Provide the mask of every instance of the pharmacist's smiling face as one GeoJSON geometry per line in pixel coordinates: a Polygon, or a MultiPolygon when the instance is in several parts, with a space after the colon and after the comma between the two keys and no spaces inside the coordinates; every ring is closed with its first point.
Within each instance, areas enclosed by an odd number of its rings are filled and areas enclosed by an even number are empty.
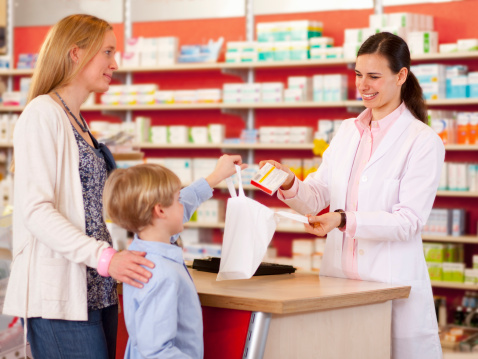
{"type": "Polygon", "coordinates": [[[387,59],[381,55],[375,54],[365,54],[359,56],[356,61],[355,71],[356,73],[356,86],[362,97],[364,106],[376,110],[384,110],[391,106],[391,112],[401,103],[401,86],[400,75],[392,73],[387,59]]]}
{"type": "Polygon", "coordinates": [[[118,67],[114,57],[116,50],[116,37],[113,31],[109,29],[106,33],[100,50],[84,68],[79,75],[82,81],[85,85],[89,93],[92,92],[102,93],[107,91],[112,78],[113,73],[118,67]]]}

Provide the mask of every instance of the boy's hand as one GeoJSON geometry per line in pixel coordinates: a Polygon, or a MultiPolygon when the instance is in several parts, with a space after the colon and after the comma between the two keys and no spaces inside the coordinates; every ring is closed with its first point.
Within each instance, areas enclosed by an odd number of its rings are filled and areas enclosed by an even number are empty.
{"type": "Polygon", "coordinates": [[[285,182],[281,185],[280,189],[284,190],[288,190],[293,186],[295,178],[295,174],[286,166],[280,163],[273,160],[266,160],[264,161],[260,161],[259,163],[259,167],[261,168],[267,163],[269,163],[278,169],[283,171],[287,173],[289,175],[288,176],[285,182]]]}
{"type": "Polygon", "coordinates": [[[212,189],[219,184],[219,183],[232,175],[236,172],[235,165],[239,165],[241,168],[241,170],[246,168],[247,164],[242,164],[242,159],[240,155],[222,155],[219,159],[214,170],[206,179],[206,180],[212,189]]]}
{"type": "Polygon", "coordinates": [[[147,283],[152,276],[151,272],[141,266],[143,265],[150,268],[154,268],[154,263],[145,258],[146,252],[124,250],[117,253],[112,258],[108,270],[110,276],[119,281],[138,288],[143,288],[143,283],[147,283]]]}

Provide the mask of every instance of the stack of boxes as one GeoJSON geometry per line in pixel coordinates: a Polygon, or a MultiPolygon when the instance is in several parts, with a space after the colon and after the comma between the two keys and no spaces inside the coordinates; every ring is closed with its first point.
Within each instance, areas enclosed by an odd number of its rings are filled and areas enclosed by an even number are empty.
{"type": "MultiPolygon", "coordinates": [[[[19,56],[16,68],[19,69],[33,69],[35,68],[38,57],[38,53],[20,53],[19,56]]],[[[9,68],[9,65],[4,67],[9,68]]]]}
{"type": "Polygon", "coordinates": [[[298,76],[294,77],[288,77],[288,88],[284,90],[284,102],[294,102],[311,101],[313,92],[312,81],[312,77],[302,76],[298,76]]]}
{"type": "Polygon", "coordinates": [[[457,237],[465,235],[466,225],[466,212],[462,209],[439,209],[433,208],[428,219],[422,230],[422,235],[445,236],[453,236],[457,237]]]}
{"type": "Polygon", "coordinates": [[[187,158],[160,158],[148,157],[146,159],[146,163],[152,163],[159,164],[166,167],[175,173],[181,180],[184,185],[187,185],[201,178],[207,177],[214,169],[217,162],[217,158],[193,158],[195,159],[187,158]]]}
{"type": "Polygon", "coordinates": [[[300,60],[307,60],[310,56],[310,48],[309,39],[322,36],[323,24],[320,22],[308,20],[299,20],[297,21],[258,23],[256,28],[258,41],[257,48],[258,54],[257,59],[260,61],[277,61],[300,60]]]}
{"type": "Polygon", "coordinates": [[[309,271],[319,272],[325,248],[325,239],[321,238],[317,238],[315,239],[294,239],[292,242],[292,256],[293,266],[297,268],[297,270],[311,272],[309,271]]]}
{"type": "Polygon", "coordinates": [[[289,143],[293,144],[308,143],[312,143],[313,135],[313,128],[305,126],[294,126],[290,127],[284,126],[263,126],[259,128],[259,143],[280,143],[285,144],[289,143]]]}
{"type": "MultiPolygon", "coordinates": [[[[222,248],[221,244],[212,243],[213,237],[212,229],[188,229],[183,230],[180,234],[180,239],[183,246],[183,257],[185,261],[192,261],[195,259],[199,259],[207,257],[220,257],[222,248]]],[[[196,213],[192,216],[195,217],[196,213]]]]}
{"type": "Polygon", "coordinates": [[[478,49],[478,39],[458,39],[456,43],[452,43],[442,44],[439,45],[439,52],[442,53],[466,52],[477,51],[478,49]]]}
{"type": "Polygon", "coordinates": [[[436,53],[438,50],[438,33],[433,31],[433,17],[428,15],[405,13],[391,13],[389,14],[376,14],[370,15],[369,22],[369,28],[349,29],[345,29],[344,57],[348,59],[354,59],[361,45],[367,38],[376,33],[383,32],[389,32],[401,37],[408,42],[411,54],[436,53]]]}
{"type": "Polygon", "coordinates": [[[443,165],[438,190],[457,191],[463,191],[478,192],[478,164],[474,164],[451,162],[445,162],[444,167],[443,165]]]}
{"type": "Polygon", "coordinates": [[[337,74],[330,75],[315,75],[312,77],[313,89],[313,102],[331,102],[342,101],[347,100],[348,94],[348,80],[347,75],[337,74]]]}
{"type": "Polygon", "coordinates": [[[441,138],[444,144],[474,144],[478,143],[478,113],[474,112],[462,112],[456,113],[448,111],[436,110],[428,110],[429,124],[441,138]]]}
{"type": "Polygon", "coordinates": [[[314,134],[314,138],[319,140],[323,140],[329,143],[335,135],[343,121],[341,120],[331,120],[322,119],[318,120],[318,131],[314,134]]]}
{"type": "Polygon", "coordinates": [[[1,114],[0,117],[0,144],[9,144],[13,143],[13,134],[16,122],[18,118],[18,114],[1,114]]]}
{"type": "Polygon", "coordinates": [[[425,99],[430,100],[442,99],[446,98],[446,66],[439,64],[425,64],[423,65],[419,65],[411,66],[410,69],[417,79],[422,87],[423,95],[425,99]]]}
{"type": "Polygon", "coordinates": [[[178,43],[178,38],[174,37],[159,37],[155,38],[135,37],[126,40],[125,51],[122,55],[121,61],[121,65],[125,67],[154,67],[164,65],[171,65],[177,63],[178,43]]]}
{"type": "Polygon", "coordinates": [[[430,278],[431,280],[463,283],[465,280],[465,265],[463,261],[463,244],[428,243],[423,244],[425,259],[427,263],[430,278]]]}

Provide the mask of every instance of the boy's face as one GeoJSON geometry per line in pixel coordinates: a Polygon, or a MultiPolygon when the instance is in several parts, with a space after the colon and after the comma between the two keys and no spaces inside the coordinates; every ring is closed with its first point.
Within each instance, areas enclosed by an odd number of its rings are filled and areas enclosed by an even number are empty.
{"type": "Polygon", "coordinates": [[[174,196],[174,199],[172,204],[170,207],[164,208],[164,210],[167,216],[167,225],[170,232],[170,235],[174,235],[179,233],[183,231],[183,211],[184,213],[183,205],[179,202],[180,196],[180,191],[177,191],[174,196]]]}

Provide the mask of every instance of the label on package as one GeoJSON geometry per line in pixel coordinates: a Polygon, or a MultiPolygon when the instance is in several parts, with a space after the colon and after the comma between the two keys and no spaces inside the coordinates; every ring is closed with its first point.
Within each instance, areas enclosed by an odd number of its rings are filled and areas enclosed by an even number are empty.
{"type": "Polygon", "coordinates": [[[252,177],[251,184],[265,192],[271,195],[284,183],[287,178],[288,174],[285,172],[275,167],[269,163],[267,163],[252,177]]]}

